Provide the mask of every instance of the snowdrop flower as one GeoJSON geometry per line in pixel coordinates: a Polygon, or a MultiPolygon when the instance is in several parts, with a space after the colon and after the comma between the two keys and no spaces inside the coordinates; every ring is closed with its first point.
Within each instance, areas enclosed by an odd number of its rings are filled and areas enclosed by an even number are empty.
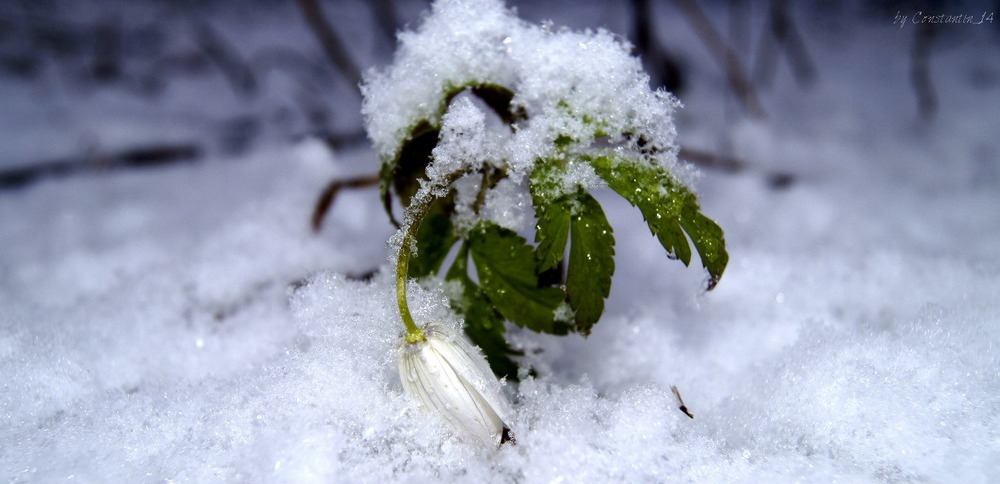
{"type": "Polygon", "coordinates": [[[396,262],[396,294],[401,320],[406,330],[399,352],[399,372],[405,392],[428,409],[437,413],[463,435],[493,446],[513,440],[507,422],[511,413],[508,403],[502,392],[500,383],[495,377],[481,351],[473,346],[461,330],[445,324],[431,323],[421,327],[416,324],[410,311],[406,295],[409,263],[417,232],[422,220],[440,188],[449,186],[465,172],[463,167],[422,186],[412,198],[405,212],[396,262]]]}
{"type": "Polygon", "coordinates": [[[423,339],[418,341],[408,338],[400,347],[399,370],[404,390],[424,407],[439,414],[462,435],[492,446],[511,440],[509,428],[505,422],[510,414],[509,407],[498,382],[481,352],[469,342],[461,332],[447,325],[432,323],[422,329],[423,339]]]}

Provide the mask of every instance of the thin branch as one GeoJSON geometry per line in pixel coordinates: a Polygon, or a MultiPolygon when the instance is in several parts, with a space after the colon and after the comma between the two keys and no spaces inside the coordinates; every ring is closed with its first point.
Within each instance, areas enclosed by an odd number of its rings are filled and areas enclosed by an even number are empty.
{"type": "Polygon", "coordinates": [[[352,189],[372,187],[378,185],[380,181],[379,175],[377,174],[363,176],[341,180],[335,180],[329,183],[322,192],[314,207],[313,213],[311,219],[311,226],[314,232],[318,232],[322,227],[323,221],[326,215],[340,191],[346,188],[352,189]]]}
{"type": "Polygon", "coordinates": [[[34,163],[18,168],[0,170],[0,190],[21,188],[47,178],[59,178],[94,172],[162,166],[196,161],[200,154],[198,147],[190,144],[181,145],[158,145],[136,148],[108,155],[90,156],[34,163]]]}
{"type": "Polygon", "coordinates": [[[816,70],[805,46],[804,40],[788,12],[788,3],[784,0],[772,0],[769,11],[768,27],[761,38],[761,50],[756,74],[760,75],[759,79],[765,77],[769,81],[774,68],[775,61],[774,45],[775,41],[782,46],[787,57],[793,73],[800,86],[810,86],[816,79],[816,70]],[[764,72],[765,62],[769,70],[764,72]]]}
{"type": "Polygon", "coordinates": [[[367,133],[362,130],[359,130],[347,133],[329,133],[324,136],[324,141],[331,150],[336,151],[341,149],[361,146],[366,144],[368,140],[367,133]]]}
{"type": "Polygon", "coordinates": [[[361,82],[360,70],[343,45],[325,16],[317,0],[297,0],[298,5],[310,28],[316,36],[329,60],[338,69],[348,82],[357,88],[361,82]]]}
{"type": "Polygon", "coordinates": [[[687,416],[692,419],[694,419],[694,415],[692,414],[684,403],[679,391],[678,387],[675,385],[671,385],[671,390],[679,404],[679,410],[687,416]]]}
{"type": "Polygon", "coordinates": [[[257,93],[258,87],[254,72],[235,47],[222,36],[216,29],[206,22],[199,22],[196,26],[196,32],[197,42],[208,58],[215,62],[236,92],[246,97],[252,97],[257,93]]]}
{"type": "Polygon", "coordinates": [[[731,87],[749,115],[756,117],[765,117],[765,112],[760,102],[755,89],[748,77],[740,58],[715,29],[708,18],[698,5],[695,0],[674,0],[685,15],[695,31],[706,45],[712,54],[724,69],[731,87]]]}
{"type": "Polygon", "coordinates": [[[773,32],[773,17],[769,15],[766,21],[766,25],[761,34],[756,54],[756,61],[753,68],[753,77],[758,85],[766,87],[771,85],[777,67],[778,59],[778,50],[777,41],[773,32]]]}
{"type": "MultiPolygon", "coordinates": [[[[752,168],[742,160],[737,158],[683,146],[678,154],[679,158],[700,167],[727,173],[739,173],[752,168]]],[[[768,185],[772,188],[778,190],[786,188],[796,181],[796,176],[790,173],[779,171],[764,172],[768,185]]]]}
{"type": "Polygon", "coordinates": [[[742,171],[747,168],[746,163],[736,158],[706,151],[685,147],[681,147],[678,157],[683,160],[704,168],[713,169],[728,173],[736,173],[742,171]]]}
{"type": "Polygon", "coordinates": [[[369,4],[376,23],[384,35],[391,50],[395,45],[397,30],[400,24],[394,6],[393,0],[372,0],[369,4]]]}
{"type": "Polygon", "coordinates": [[[679,63],[670,52],[663,47],[655,36],[653,23],[654,14],[649,0],[631,0],[633,23],[632,29],[636,50],[644,59],[647,68],[654,80],[671,92],[678,93],[684,89],[684,80],[679,63]]]}
{"type": "Polygon", "coordinates": [[[911,55],[911,63],[910,76],[917,100],[918,108],[921,118],[928,120],[933,118],[938,108],[938,102],[929,71],[929,61],[930,45],[934,35],[934,28],[932,23],[922,23],[917,27],[911,55]]]}

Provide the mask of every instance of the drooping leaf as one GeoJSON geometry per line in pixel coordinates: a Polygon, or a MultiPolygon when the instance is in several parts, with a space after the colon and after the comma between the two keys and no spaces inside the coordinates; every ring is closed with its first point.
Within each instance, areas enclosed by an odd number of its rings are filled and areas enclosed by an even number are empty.
{"type": "Polygon", "coordinates": [[[530,177],[529,189],[537,218],[535,236],[537,264],[537,270],[540,274],[557,268],[564,257],[565,249],[569,234],[570,220],[571,215],[567,201],[564,196],[559,196],[559,177],[564,175],[561,160],[539,160],[530,177]]]}
{"type": "Polygon", "coordinates": [[[685,231],[690,237],[700,256],[703,266],[707,268],[710,276],[707,285],[707,290],[712,290],[717,284],[728,262],[728,254],[725,247],[724,235],[720,226],[697,210],[697,208],[688,208],[680,220],[685,231]]]}
{"type": "Polygon", "coordinates": [[[452,247],[459,238],[454,232],[453,224],[450,218],[450,213],[454,210],[452,197],[446,197],[435,200],[428,209],[416,234],[416,240],[417,250],[414,256],[410,259],[408,275],[412,278],[424,277],[437,273],[452,247]]]}
{"type": "Polygon", "coordinates": [[[614,241],[612,230],[599,203],[591,195],[580,191],[575,198],[575,210],[572,216],[569,263],[566,285],[566,290],[570,305],[574,311],[577,331],[585,335],[589,333],[593,325],[598,321],[604,310],[604,299],[608,296],[614,271],[614,241]]]}
{"type": "Polygon", "coordinates": [[[451,302],[454,308],[463,314],[465,322],[465,332],[473,343],[481,348],[496,376],[517,380],[518,364],[510,357],[523,354],[510,347],[504,337],[504,318],[492,305],[482,290],[468,275],[468,244],[463,242],[445,279],[459,284],[461,288],[460,300],[451,302]]]}
{"type": "Polygon", "coordinates": [[[567,204],[558,201],[551,203],[545,203],[535,209],[539,214],[536,226],[535,241],[537,245],[538,272],[543,272],[556,267],[563,258],[570,230],[571,215],[567,204]]]}
{"type": "Polygon", "coordinates": [[[569,329],[554,321],[554,312],[564,300],[564,294],[560,289],[551,287],[539,287],[534,252],[524,239],[514,232],[493,223],[482,221],[469,233],[470,250],[484,293],[504,317],[518,325],[540,332],[563,334],[569,329]]]}
{"type": "Polygon", "coordinates": [[[699,253],[703,265],[709,274],[707,290],[714,288],[725,269],[728,259],[722,230],[716,223],[702,214],[694,194],[661,167],[645,161],[607,156],[586,157],[597,173],[610,187],[633,205],[639,208],[652,232],[659,240],[670,256],[681,260],[685,265],[689,265],[691,258],[691,249],[685,236],[685,231],[691,239],[699,253]]]}

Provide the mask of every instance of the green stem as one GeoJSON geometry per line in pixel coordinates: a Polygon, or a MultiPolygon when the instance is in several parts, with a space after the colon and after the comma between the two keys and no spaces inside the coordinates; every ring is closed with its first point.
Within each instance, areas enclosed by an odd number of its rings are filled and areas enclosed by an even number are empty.
{"type": "Polygon", "coordinates": [[[413,216],[404,233],[397,260],[396,283],[397,301],[402,321],[406,329],[405,339],[409,343],[416,343],[424,340],[423,330],[416,325],[409,310],[406,294],[409,260],[416,234],[429,205],[424,203],[413,216]]]}
{"type": "MultiPolygon", "coordinates": [[[[424,341],[425,337],[423,331],[415,322],[409,310],[406,294],[409,262],[417,232],[424,217],[435,200],[433,196],[429,190],[425,196],[413,196],[407,209],[410,221],[404,216],[405,229],[397,257],[396,280],[397,303],[399,308],[401,318],[406,329],[405,339],[407,343],[415,343],[424,341]]],[[[447,176],[440,182],[440,186],[447,187],[468,173],[468,169],[461,169],[447,176]]]]}

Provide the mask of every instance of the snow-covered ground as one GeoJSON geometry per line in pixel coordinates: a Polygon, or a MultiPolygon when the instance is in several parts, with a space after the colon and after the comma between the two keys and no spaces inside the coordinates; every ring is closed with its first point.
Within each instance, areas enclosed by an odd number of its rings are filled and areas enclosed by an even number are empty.
{"type": "MultiPolygon", "coordinates": [[[[772,86],[761,91],[767,119],[749,120],[725,92],[725,77],[676,9],[657,7],[659,36],[683,58],[689,77],[677,123],[681,145],[738,156],[750,168],[734,174],[705,169],[697,187],[702,206],[725,229],[731,263],[715,291],[702,293],[703,272],[668,260],[636,210],[610,192],[597,193],[616,232],[617,268],[607,311],[589,338],[541,336],[511,329],[539,376],[508,387],[514,403],[517,444],[489,452],[461,440],[404,398],[393,358],[400,326],[388,267],[366,282],[349,277],[384,264],[391,230],[374,189],[345,192],[337,201],[319,235],[307,225],[316,195],[330,178],[374,172],[377,162],[365,145],[332,152],[281,106],[299,94],[274,75],[251,100],[239,97],[221,77],[182,78],[151,99],[120,87],[77,87],[63,61],[46,61],[38,78],[0,76],[0,168],[171,140],[204,142],[208,149],[196,163],[48,178],[0,193],[0,482],[163,482],[375,482],[386,481],[547,482],[992,482],[1000,473],[1000,52],[996,25],[946,25],[932,44],[931,71],[941,106],[934,120],[920,120],[909,81],[909,55],[915,26],[892,25],[892,13],[825,8],[796,14],[819,73],[816,85],[800,89],[783,63],[772,86]],[[240,151],[219,148],[216,127],[240,116],[260,121],[259,139],[240,151]],[[671,385],[677,384],[695,420],[678,411],[671,385]],[[794,175],[788,187],[767,183],[773,171],[794,175]]],[[[294,9],[262,3],[249,13],[210,8],[216,27],[246,53],[270,44],[297,44],[321,63],[323,58],[294,9]]],[[[598,2],[574,9],[521,7],[526,19],[627,31],[627,13],[598,2]]],[[[358,39],[359,58],[378,58],[361,5],[334,12],[330,17],[358,39]]],[[[358,102],[334,76],[328,103],[344,107],[333,127],[358,125],[358,102]]],[[[444,295],[432,284],[412,295],[417,316],[441,311],[444,295]]],[[[418,3],[399,10],[415,23],[418,3]]],[[[160,4],[124,12],[129,20],[160,4]]],[[[719,9],[715,24],[725,29],[725,11],[719,9]]]]}

